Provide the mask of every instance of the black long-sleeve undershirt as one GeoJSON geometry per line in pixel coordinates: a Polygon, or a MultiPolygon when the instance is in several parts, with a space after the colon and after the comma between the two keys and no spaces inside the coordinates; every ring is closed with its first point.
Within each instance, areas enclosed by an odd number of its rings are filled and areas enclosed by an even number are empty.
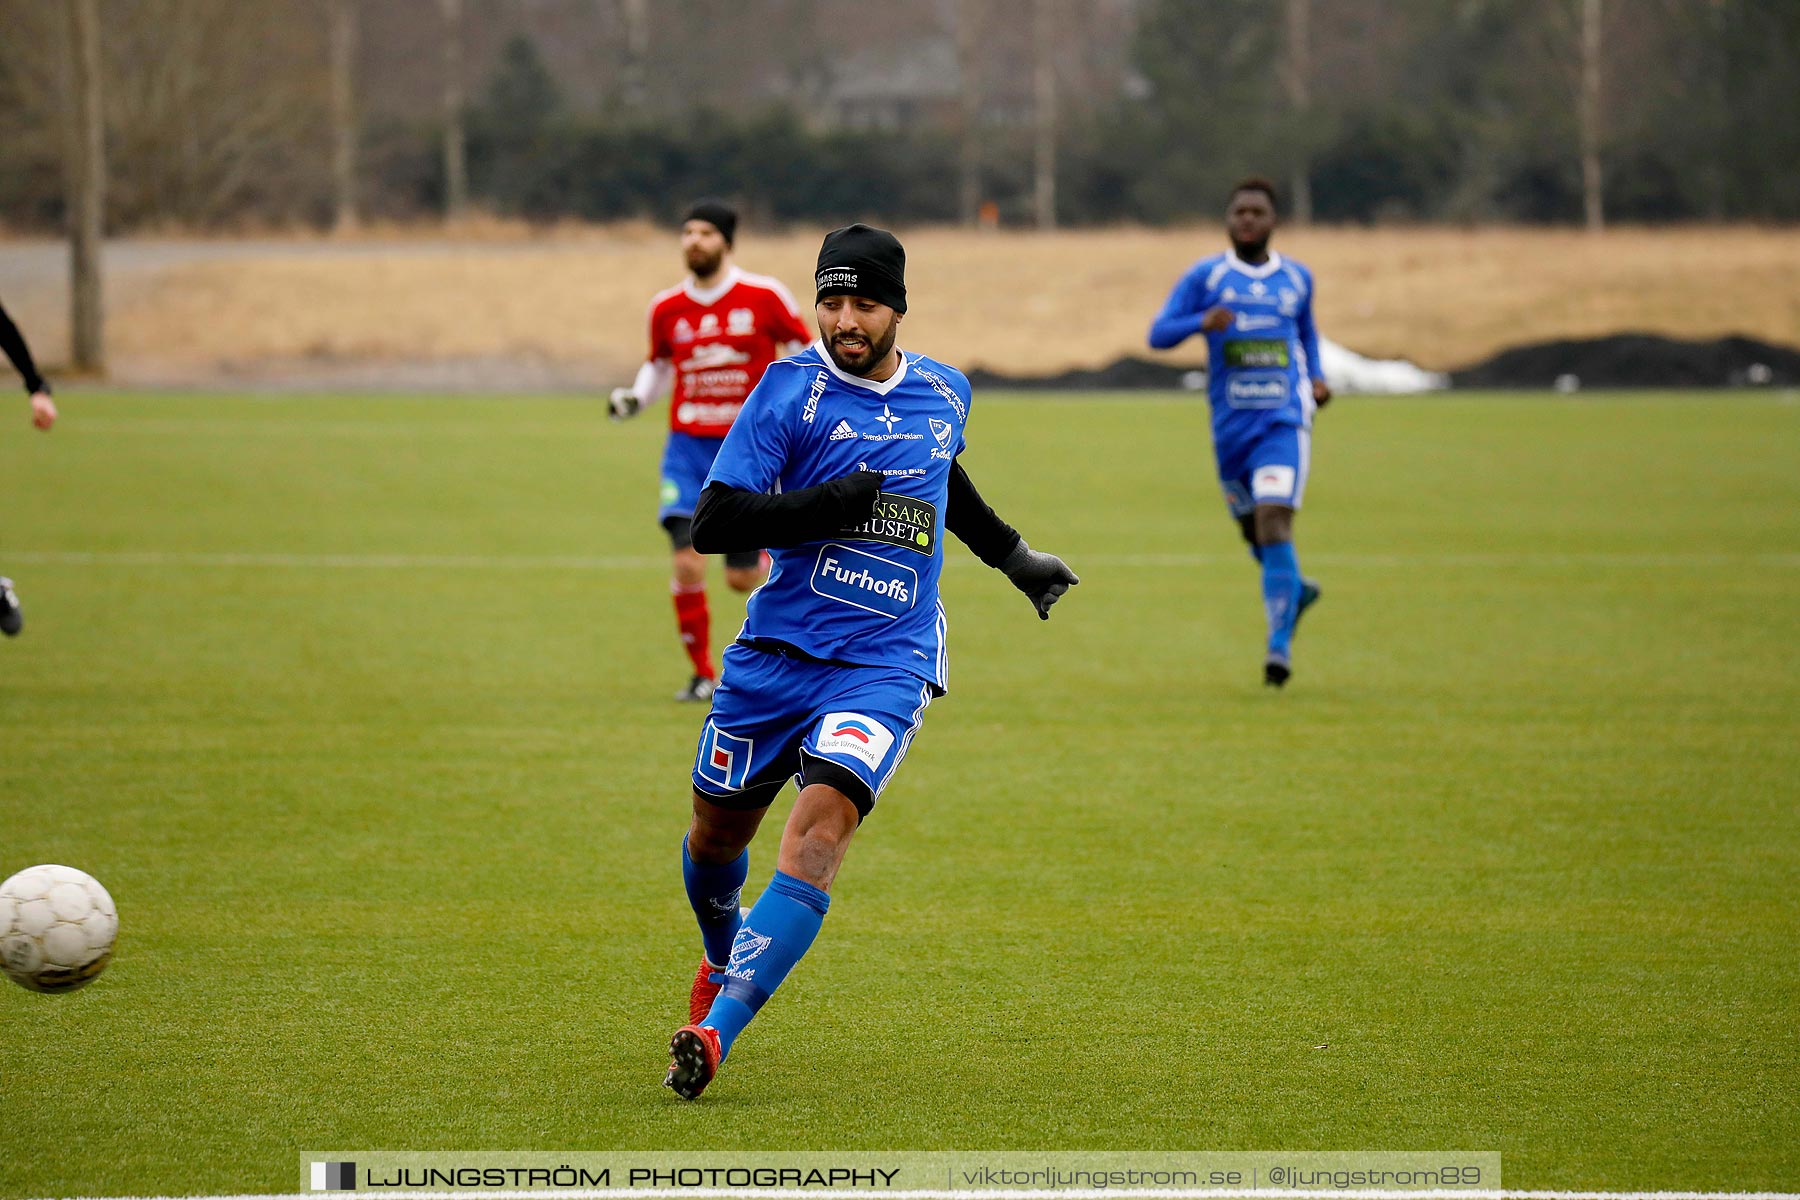
{"type": "Polygon", "coordinates": [[[27,394],[50,391],[49,385],[38,371],[22,335],[5,311],[0,306],[0,346],[23,378],[27,394]]]}
{"type": "MultiPolygon", "coordinates": [[[[830,537],[864,522],[872,515],[882,477],[872,472],[859,472],[813,487],[775,495],[755,493],[716,482],[707,486],[697,503],[691,531],[695,550],[702,553],[729,553],[793,546],[830,537]]],[[[958,460],[952,462],[944,525],[990,567],[998,567],[1019,544],[1021,536],[986,504],[958,460]]]]}

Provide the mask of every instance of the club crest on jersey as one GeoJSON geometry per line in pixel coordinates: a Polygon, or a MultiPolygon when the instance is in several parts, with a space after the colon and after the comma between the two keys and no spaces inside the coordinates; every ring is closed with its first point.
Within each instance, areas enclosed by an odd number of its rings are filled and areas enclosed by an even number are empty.
{"type": "Polygon", "coordinates": [[[853,712],[837,712],[826,715],[820,725],[816,748],[821,755],[847,756],[862,762],[872,769],[878,769],[894,743],[894,734],[881,722],[865,714],[853,712]]]}
{"type": "Polygon", "coordinates": [[[746,786],[752,763],[754,739],[735,736],[718,729],[709,718],[701,739],[696,772],[702,779],[729,792],[742,791],[746,786]]]}
{"type": "Polygon", "coordinates": [[[928,424],[934,438],[941,449],[948,450],[954,429],[949,423],[936,418],[928,418],[928,424]]]}

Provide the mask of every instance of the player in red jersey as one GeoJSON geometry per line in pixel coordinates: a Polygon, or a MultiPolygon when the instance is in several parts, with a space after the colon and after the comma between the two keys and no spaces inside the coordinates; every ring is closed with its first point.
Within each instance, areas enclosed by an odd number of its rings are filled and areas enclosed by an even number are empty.
{"type": "MultiPolygon", "coordinates": [[[[670,431],[663,456],[659,518],[673,547],[672,592],[680,638],[693,666],[690,683],[675,696],[682,701],[710,702],[717,676],[710,649],[710,619],[705,589],[706,559],[692,548],[691,527],[694,507],[720,445],[748,395],[773,361],[807,344],[812,337],[787,289],[773,278],[742,272],[731,262],[737,214],[723,202],[702,199],[688,210],[680,240],[689,278],[654,297],[649,310],[649,355],[631,387],[614,389],[609,406],[614,419],[632,418],[672,384],[670,431]]],[[[759,585],[767,575],[767,556],[754,552],[725,555],[725,581],[735,590],[746,593],[759,585]]]]}

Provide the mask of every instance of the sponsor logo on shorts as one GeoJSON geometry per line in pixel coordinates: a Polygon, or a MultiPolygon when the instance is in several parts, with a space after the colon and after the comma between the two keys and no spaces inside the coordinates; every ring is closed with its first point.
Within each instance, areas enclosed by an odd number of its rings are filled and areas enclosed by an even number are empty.
{"type": "Polygon", "coordinates": [[[871,518],[862,524],[839,531],[839,536],[856,540],[873,541],[903,547],[928,556],[934,552],[938,510],[930,501],[884,492],[879,494],[871,518]]]}
{"type": "Polygon", "coordinates": [[[1258,499],[1271,498],[1289,498],[1293,494],[1296,478],[1296,468],[1284,465],[1268,465],[1256,469],[1252,477],[1251,493],[1258,499]]]}
{"type": "Polygon", "coordinates": [[[666,477],[661,480],[660,497],[661,503],[666,506],[678,503],[680,496],[679,485],[672,479],[666,477]]]}
{"type": "Polygon", "coordinates": [[[862,713],[850,712],[829,713],[822,719],[816,743],[817,752],[823,755],[849,756],[863,762],[872,770],[878,769],[894,743],[894,735],[883,723],[862,713]]]}
{"type": "Polygon", "coordinates": [[[902,616],[913,607],[919,587],[917,572],[911,568],[875,555],[835,543],[828,543],[820,550],[811,578],[811,590],[816,594],[892,619],[902,616]]]}
{"type": "Polygon", "coordinates": [[[702,734],[696,772],[702,779],[727,792],[742,791],[746,786],[753,759],[754,740],[729,734],[717,728],[709,718],[702,734]]]}

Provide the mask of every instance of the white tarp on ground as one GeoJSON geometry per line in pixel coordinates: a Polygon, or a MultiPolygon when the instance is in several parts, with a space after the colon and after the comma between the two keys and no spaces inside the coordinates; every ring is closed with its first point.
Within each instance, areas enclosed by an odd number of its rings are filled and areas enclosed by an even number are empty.
{"type": "Polygon", "coordinates": [[[1446,389],[1450,386],[1449,376],[1440,372],[1429,371],[1403,360],[1377,360],[1364,357],[1328,339],[1320,339],[1320,352],[1324,375],[1334,390],[1349,393],[1413,393],[1446,389]]]}

